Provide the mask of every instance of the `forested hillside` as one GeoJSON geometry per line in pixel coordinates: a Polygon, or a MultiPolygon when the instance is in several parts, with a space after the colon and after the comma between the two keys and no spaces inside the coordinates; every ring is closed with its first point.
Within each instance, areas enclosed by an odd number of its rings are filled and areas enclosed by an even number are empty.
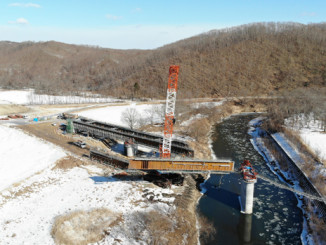
{"type": "Polygon", "coordinates": [[[116,50],[94,47],[70,45],[56,42],[35,43],[31,42],[20,43],[0,42],[0,86],[6,88],[19,88],[28,87],[47,92],[60,93],[64,92],[87,91],[117,96],[129,96],[165,98],[169,64],[175,64],[180,65],[179,87],[180,91],[178,96],[187,98],[194,97],[205,97],[268,94],[273,91],[291,90],[300,87],[322,87],[326,85],[326,23],[305,25],[293,23],[259,23],[206,33],[152,50],[116,50]]]}

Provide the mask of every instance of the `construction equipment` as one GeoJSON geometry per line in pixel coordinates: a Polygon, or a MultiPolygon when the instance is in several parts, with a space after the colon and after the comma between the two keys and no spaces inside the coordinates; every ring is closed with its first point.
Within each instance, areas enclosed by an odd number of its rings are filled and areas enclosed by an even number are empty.
{"type": "Polygon", "coordinates": [[[175,112],[175,107],[177,88],[179,70],[179,66],[174,65],[169,67],[169,76],[167,93],[166,106],[165,119],[164,130],[163,145],[162,143],[161,157],[164,158],[170,158],[171,156],[171,148],[173,131],[173,127],[175,120],[174,114],[175,112]]]}
{"type": "Polygon", "coordinates": [[[86,148],[86,143],[80,140],[76,141],[78,142],[73,142],[73,144],[81,148],[86,148]]]}
{"type": "Polygon", "coordinates": [[[243,175],[243,179],[248,182],[255,182],[257,181],[257,177],[256,177],[258,174],[252,166],[249,160],[244,160],[244,161],[241,165],[240,169],[239,169],[243,175]]]}

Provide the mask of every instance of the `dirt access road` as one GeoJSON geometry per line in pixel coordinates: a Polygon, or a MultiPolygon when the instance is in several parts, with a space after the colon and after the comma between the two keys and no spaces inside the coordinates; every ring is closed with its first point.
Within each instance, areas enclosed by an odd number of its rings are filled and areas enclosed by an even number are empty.
{"type": "Polygon", "coordinates": [[[48,122],[37,123],[33,123],[26,125],[20,125],[16,127],[19,128],[30,134],[45,140],[61,147],[69,152],[81,157],[89,154],[89,147],[96,147],[105,148],[106,146],[101,142],[88,137],[84,137],[79,135],[72,135],[66,134],[65,136],[59,128],[59,125],[66,122],[62,120],[55,120],[56,125],[54,126],[52,125],[54,121],[48,122]],[[83,149],[71,143],[79,140],[84,141],[87,145],[87,147],[83,149]]]}

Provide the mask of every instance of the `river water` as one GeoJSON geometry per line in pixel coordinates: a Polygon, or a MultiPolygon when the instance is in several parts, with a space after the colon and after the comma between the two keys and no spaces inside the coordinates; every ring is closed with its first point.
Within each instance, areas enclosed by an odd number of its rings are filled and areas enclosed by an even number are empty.
{"type": "MultiPolygon", "coordinates": [[[[254,202],[254,210],[252,215],[245,215],[240,213],[240,206],[238,198],[240,191],[240,182],[241,178],[239,174],[230,174],[226,175],[211,175],[204,186],[207,190],[199,202],[198,208],[201,214],[207,217],[213,224],[216,229],[216,234],[208,241],[201,238],[201,244],[206,245],[225,244],[301,244],[301,236],[303,224],[303,216],[301,211],[298,207],[298,201],[293,193],[287,190],[280,189],[264,181],[259,179],[255,185],[254,202]]],[[[215,133],[212,146],[217,158],[227,158],[235,161],[235,169],[239,168],[240,164],[244,159],[248,159],[259,173],[277,182],[278,178],[271,171],[264,160],[254,148],[250,141],[251,136],[248,134],[249,122],[258,116],[253,114],[232,116],[216,126],[215,133]]]]}

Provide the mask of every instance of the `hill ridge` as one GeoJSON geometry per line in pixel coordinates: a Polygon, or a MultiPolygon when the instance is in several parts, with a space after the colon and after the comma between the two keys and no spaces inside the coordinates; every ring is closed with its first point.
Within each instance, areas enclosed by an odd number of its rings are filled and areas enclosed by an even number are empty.
{"type": "Polygon", "coordinates": [[[219,30],[214,30],[166,45],[153,50],[119,50],[88,46],[67,44],[54,41],[42,42],[27,42],[19,43],[4,41],[0,42],[0,86],[4,88],[19,88],[28,87],[55,93],[69,93],[75,91],[92,91],[98,93],[124,97],[140,97],[163,98],[165,94],[169,65],[174,64],[180,65],[180,84],[178,96],[187,98],[192,97],[212,97],[242,95],[267,94],[274,91],[291,90],[300,87],[322,87],[326,85],[326,23],[321,23],[305,25],[298,23],[278,23],[268,22],[250,24],[219,30]]]}

